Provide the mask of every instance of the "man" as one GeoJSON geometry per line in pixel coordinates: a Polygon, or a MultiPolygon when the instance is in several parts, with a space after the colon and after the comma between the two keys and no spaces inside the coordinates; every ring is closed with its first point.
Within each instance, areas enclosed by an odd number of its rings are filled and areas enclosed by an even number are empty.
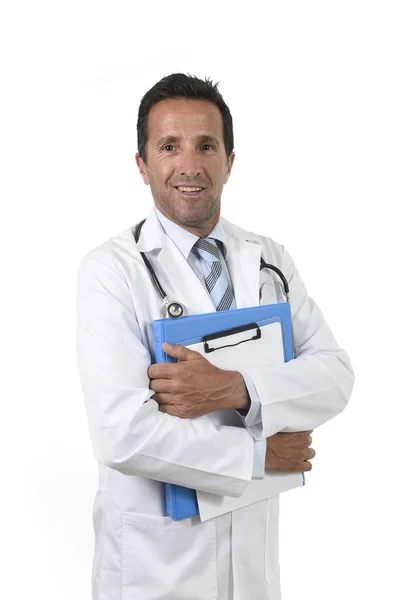
{"type": "Polygon", "coordinates": [[[263,477],[265,467],[283,472],[310,471],[313,454],[310,431],[341,412],[348,402],[354,379],[348,356],[338,346],[317,306],[310,298],[286,249],[268,238],[249,233],[220,217],[221,195],[234,163],[232,119],[228,108],[213,82],[175,73],[159,81],[143,98],[139,109],[137,165],[144,183],[150,186],[155,205],[142,228],[137,245],[132,227],[88,253],[80,264],[78,280],[78,361],[94,452],[99,464],[99,487],[94,506],[95,550],[93,569],[93,600],[206,600],[255,600],[280,598],[278,551],[278,496],[201,523],[198,516],[174,522],[166,515],[162,482],[169,482],[221,495],[240,496],[253,478],[263,477]],[[189,314],[275,303],[284,300],[278,277],[270,270],[259,271],[260,257],[280,268],[289,281],[296,358],[284,365],[236,372],[217,369],[200,355],[181,346],[164,346],[165,351],[179,362],[155,364],[151,321],[159,318],[163,304],[140,253],[147,257],[169,298],[183,302],[189,314]],[[245,427],[214,427],[206,415],[220,407],[238,411],[245,427]]]}

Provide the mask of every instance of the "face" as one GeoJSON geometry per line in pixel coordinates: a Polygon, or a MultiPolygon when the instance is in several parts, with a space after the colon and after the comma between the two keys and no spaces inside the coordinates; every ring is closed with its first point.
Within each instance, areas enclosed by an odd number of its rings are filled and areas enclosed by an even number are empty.
{"type": "Polygon", "coordinates": [[[223,186],[228,180],[234,160],[234,152],[227,158],[223,138],[223,123],[220,111],[213,103],[202,100],[180,98],[163,100],[152,107],[149,113],[148,123],[147,164],[136,154],[136,161],[145,184],[150,186],[155,204],[164,215],[176,223],[195,234],[203,237],[209,234],[219,219],[223,186]]]}

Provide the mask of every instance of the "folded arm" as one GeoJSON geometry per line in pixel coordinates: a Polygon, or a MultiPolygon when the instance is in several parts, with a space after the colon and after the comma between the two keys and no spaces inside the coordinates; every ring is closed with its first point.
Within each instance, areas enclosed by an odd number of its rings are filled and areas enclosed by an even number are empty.
{"type": "Polygon", "coordinates": [[[82,262],[79,269],[77,291],[77,351],[78,365],[94,453],[98,461],[127,475],[139,475],[161,481],[169,482],[221,495],[240,496],[251,481],[254,457],[254,438],[247,429],[229,426],[215,427],[207,416],[190,419],[183,419],[161,412],[150,388],[147,371],[151,363],[149,352],[142,341],[128,285],[123,276],[108,265],[89,255],[82,262]]]}

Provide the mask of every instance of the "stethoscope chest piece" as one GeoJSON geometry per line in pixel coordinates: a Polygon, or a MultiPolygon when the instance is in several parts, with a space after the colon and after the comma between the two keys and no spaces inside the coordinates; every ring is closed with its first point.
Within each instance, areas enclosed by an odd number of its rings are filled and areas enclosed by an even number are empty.
{"type": "Polygon", "coordinates": [[[162,305],[161,313],[163,318],[179,318],[187,315],[186,308],[180,302],[174,301],[167,301],[162,305]]]}

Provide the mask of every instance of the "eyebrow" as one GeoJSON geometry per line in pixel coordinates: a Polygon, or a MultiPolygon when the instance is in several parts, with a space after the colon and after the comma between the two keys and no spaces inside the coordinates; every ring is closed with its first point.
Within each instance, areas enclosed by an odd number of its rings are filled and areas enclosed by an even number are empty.
{"type": "MultiPolygon", "coordinates": [[[[170,136],[165,136],[158,140],[157,145],[157,146],[161,146],[167,143],[170,143],[179,141],[181,139],[177,136],[176,136],[168,135],[170,136]]],[[[197,136],[197,139],[203,141],[209,141],[213,143],[214,145],[219,146],[220,143],[218,139],[212,135],[208,135],[204,134],[204,135],[197,136]]]]}

